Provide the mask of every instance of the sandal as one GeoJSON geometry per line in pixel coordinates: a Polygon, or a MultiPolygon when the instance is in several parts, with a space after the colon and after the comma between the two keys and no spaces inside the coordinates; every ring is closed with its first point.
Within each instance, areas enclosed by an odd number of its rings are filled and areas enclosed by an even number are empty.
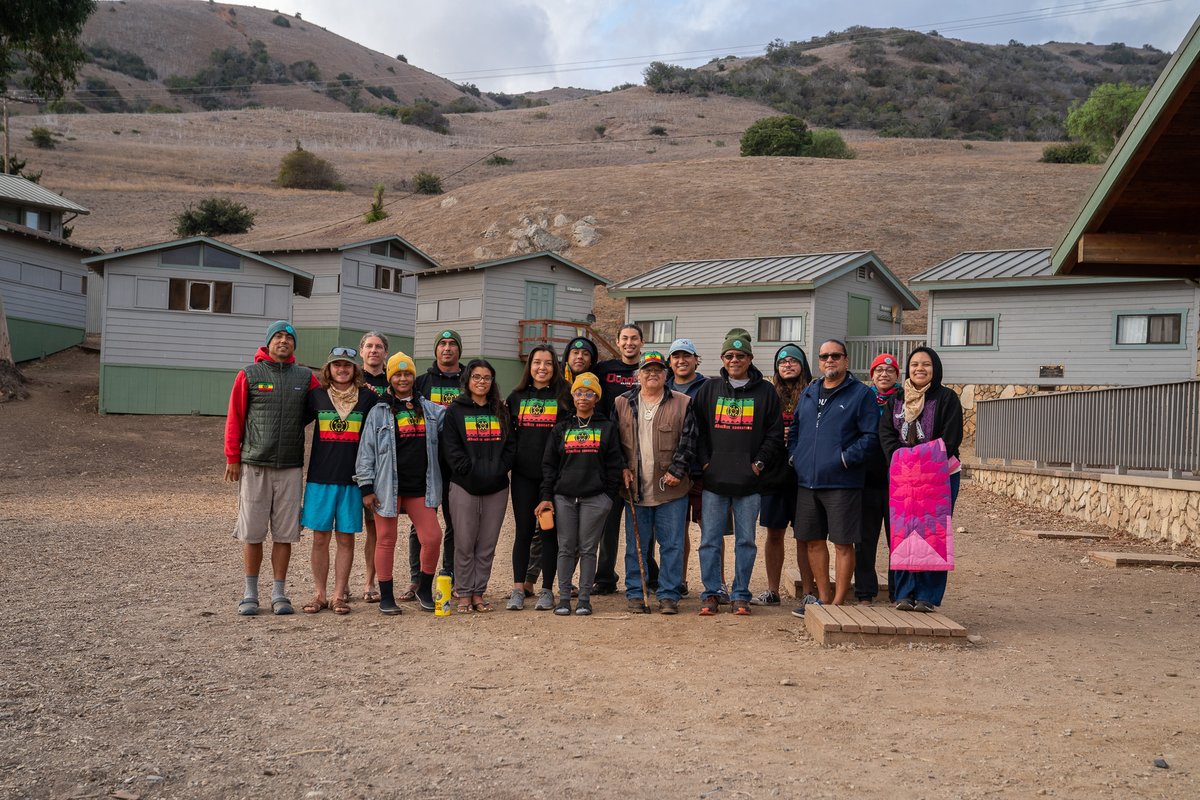
{"type": "Polygon", "coordinates": [[[481,599],[480,601],[472,604],[474,612],[483,613],[491,612],[493,608],[491,603],[481,599]]]}
{"type": "Polygon", "coordinates": [[[307,614],[314,614],[319,612],[324,609],[329,608],[331,604],[326,600],[317,600],[315,597],[313,600],[303,606],[302,607],[302,611],[307,614]]]}
{"type": "Polygon", "coordinates": [[[332,607],[335,614],[340,615],[344,615],[350,613],[351,609],[348,603],[347,597],[340,597],[335,599],[332,607]]]}
{"type": "Polygon", "coordinates": [[[365,589],[362,598],[366,603],[376,603],[380,602],[381,596],[378,590],[373,585],[365,589]]]}
{"type": "Polygon", "coordinates": [[[407,602],[416,600],[416,585],[410,584],[408,589],[403,594],[396,598],[398,602],[407,602]]]}
{"type": "Polygon", "coordinates": [[[282,597],[272,600],[272,610],[274,615],[290,615],[294,614],[294,609],[290,600],[286,597],[282,597]]]}
{"type": "Polygon", "coordinates": [[[460,613],[468,613],[474,610],[472,604],[468,602],[460,602],[457,606],[457,611],[460,613]]]}
{"type": "Polygon", "coordinates": [[[259,608],[259,603],[257,599],[253,598],[244,598],[239,602],[238,609],[238,614],[244,616],[254,616],[258,614],[259,608]]]}

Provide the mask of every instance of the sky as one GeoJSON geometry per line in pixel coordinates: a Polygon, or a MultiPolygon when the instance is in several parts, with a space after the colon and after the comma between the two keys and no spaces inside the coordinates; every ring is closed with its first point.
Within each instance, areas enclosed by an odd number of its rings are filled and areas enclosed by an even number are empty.
{"type": "Polygon", "coordinates": [[[291,0],[282,13],[301,12],[303,18],[387,55],[403,54],[409,63],[458,83],[469,82],[486,91],[523,92],[560,86],[605,89],[624,83],[642,83],[642,71],[652,60],[695,67],[716,57],[760,55],[771,40],[800,41],[856,25],[913,29],[980,43],[1121,42],[1131,46],[1150,45],[1173,52],[1200,13],[1200,0],[854,0],[657,0],[348,0],[291,0]]]}

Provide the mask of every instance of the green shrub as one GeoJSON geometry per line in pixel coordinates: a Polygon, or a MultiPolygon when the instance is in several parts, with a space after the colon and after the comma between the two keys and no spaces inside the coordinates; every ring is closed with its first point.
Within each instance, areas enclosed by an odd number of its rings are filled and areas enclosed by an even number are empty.
{"type": "Polygon", "coordinates": [[[28,139],[39,149],[55,149],[55,140],[54,135],[47,127],[36,126],[31,129],[28,139]]]}
{"type": "Polygon", "coordinates": [[[97,78],[85,78],[75,94],[79,102],[88,107],[101,112],[110,113],[116,113],[128,111],[129,107],[115,86],[105,80],[97,78]]]}
{"type": "Polygon", "coordinates": [[[145,63],[141,56],[133,52],[121,50],[102,41],[85,46],[89,59],[100,67],[146,81],[154,80],[158,77],[156,71],[145,63]]]}
{"type": "Polygon", "coordinates": [[[303,149],[297,140],[295,150],[285,155],[281,161],[279,173],[276,182],[280,187],[291,188],[341,191],[345,188],[336,170],[329,161],[303,149]]]}
{"type": "Polygon", "coordinates": [[[146,113],[182,113],[180,108],[172,106],[168,106],[157,103],[152,103],[146,108],[146,113]]]}
{"type": "Polygon", "coordinates": [[[59,114],[73,114],[86,113],[87,107],[77,101],[64,98],[52,101],[47,105],[47,109],[50,113],[59,114]]]}
{"type": "Polygon", "coordinates": [[[371,94],[377,98],[390,100],[395,103],[399,103],[395,90],[389,86],[372,86],[368,85],[363,87],[371,94]]]}
{"type": "Polygon", "coordinates": [[[550,116],[546,111],[539,111],[532,114],[533,118],[541,120],[546,119],[550,116]]]}
{"type": "Polygon", "coordinates": [[[792,115],[761,118],[748,128],[740,140],[740,152],[742,156],[803,156],[811,144],[813,136],[804,121],[792,115]]]}
{"type": "Polygon", "coordinates": [[[257,212],[248,209],[245,205],[228,198],[213,197],[202,200],[195,208],[189,204],[183,212],[173,218],[175,225],[175,234],[180,238],[200,235],[212,236],[245,233],[253,227],[257,212]]]}
{"type": "Polygon", "coordinates": [[[445,106],[445,113],[476,113],[484,110],[479,104],[469,97],[463,96],[455,99],[445,106]]]}
{"type": "Polygon", "coordinates": [[[504,166],[513,164],[514,160],[497,154],[488,158],[484,163],[491,166],[504,166]]]}
{"type": "Polygon", "coordinates": [[[380,183],[375,185],[374,190],[374,198],[369,210],[364,216],[364,221],[369,224],[386,219],[389,215],[383,205],[383,197],[385,189],[384,184],[380,183]]]}
{"type": "Polygon", "coordinates": [[[290,28],[291,26],[290,21],[285,17],[281,15],[277,15],[272,19],[272,23],[278,26],[286,28],[290,28]]]}
{"type": "Polygon", "coordinates": [[[804,155],[817,158],[852,159],[856,157],[856,153],[843,139],[837,131],[831,130],[817,130],[812,132],[811,144],[805,150],[804,155]]]}
{"type": "Polygon", "coordinates": [[[414,193],[434,195],[443,193],[441,178],[435,174],[425,171],[415,173],[411,181],[414,193]]]}
{"type": "Polygon", "coordinates": [[[664,137],[668,135],[665,127],[661,126],[652,126],[648,131],[648,135],[659,136],[664,137]]]}
{"type": "Polygon", "coordinates": [[[603,137],[606,134],[607,127],[603,124],[594,126],[594,131],[599,137],[603,137]]]}
{"type": "Polygon", "coordinates": [[[320,71],[316,64],[311,60],[301,60],[292,63],[287,69],[292,79],[298,82],[315,82],[320,80],[320,71]]]}
{"type": "Polygon", "coordinates": [[[1044,149],[1040,161],[1044,163],[1095,163],[1097,159],[1095,150],[1091,145],[1081,142],[1067,142],[1047,145],[1044,149]]]}
{"type": "Polygon", "coordinates": [[[444,134],[448,133],[448,122],[444,115],[432,101],[418,98],[411,106],[404,106],[400,108],[400,119],[402,123],[425,128],[432,131],[444,134]]]}

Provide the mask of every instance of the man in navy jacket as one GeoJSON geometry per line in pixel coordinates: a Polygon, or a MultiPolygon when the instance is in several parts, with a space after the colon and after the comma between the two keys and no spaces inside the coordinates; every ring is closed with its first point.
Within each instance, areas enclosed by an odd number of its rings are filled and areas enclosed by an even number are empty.
{"type": "MultiPolygon", "coordinates": [[[[877,440],[878,414],[871,389],[848,373],[847,347],[839,340],[831,339],[822,343],[818,351],[819,364],[824,379],[815,381],[803,392],[797,405],[788,437],[789,452],[798,480],[795,527],[798,544],[806,543],[821,603],[842,605],[849,592],[855,561],[854,545],[861,540],[861,508],[866,456],[877,440]],[[831,590],[829,576],[829,557],[826,540],[835,544],[836,564],[836,595],[831,590]]],[[[802,606],[792,613],[803,617],[802,606]]]]}

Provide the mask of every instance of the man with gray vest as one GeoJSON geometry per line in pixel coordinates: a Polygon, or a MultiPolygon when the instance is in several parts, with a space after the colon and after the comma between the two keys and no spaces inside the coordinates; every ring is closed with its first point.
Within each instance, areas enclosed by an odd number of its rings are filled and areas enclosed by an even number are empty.
{"type": "Polygon", "coordinates": [[[285,591],[292,544],[300,539],[305,404],[308,390],[321,385],[311,370],[295,363],[296,331],[288,321],[273,322],[266,332],[265,346],[259,348],[253,363],[238,372],[231,393],[225,431],[225,480],[239,483],[238,517],[233,537],[242,542],[246,589],[238,607],[239,615],[250,616],[259,613],[258,578],[263,556],[263,545],[269,529],[272,541],[271,561],[273,574],[272,610],[277,616],[295,613],[285,591]]]}

